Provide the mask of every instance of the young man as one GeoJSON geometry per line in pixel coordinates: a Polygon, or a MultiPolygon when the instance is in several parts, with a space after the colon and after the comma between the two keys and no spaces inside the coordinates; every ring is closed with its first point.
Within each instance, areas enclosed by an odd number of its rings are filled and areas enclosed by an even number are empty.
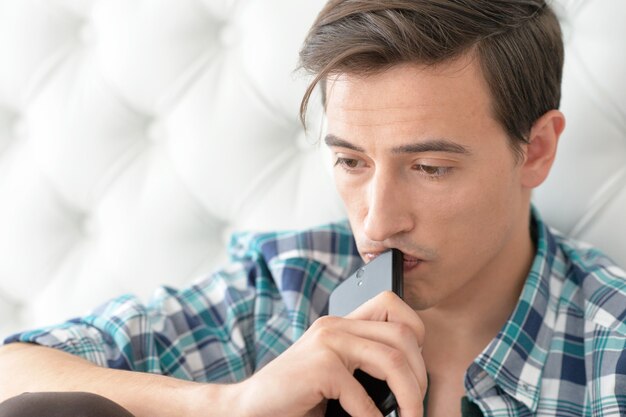
{"type": "Polygon", "coordinates": [[[396,396],[402,417],[479,415],[492,416],[605,416],[626,414],[626,295],[623,288],[624,273],[598,252],[578,245],[550,230],[530,204],[531,191],[547,177],[566,121],[558,110],[563,52],[560,30],[554,14],[543,1],[330,0],[312,28],[301,53],[303,66],[318,75],[302,103],[303,115],[314,84],[321,82],[329,127],[325,141],[335,155],[335,181],[347,209],[349,221],[298,233],[238,234],[233,241],[230,266],[185,290],[163,289],[148,307],[131,297],[119,297],[88,316],[55,327],[22,333],[6,340],[14,343],[0,349],[1,399],[28,391],[62,391],[66,394],[21,396],[4,404],[15,415],[29,415],[25,405],[33,398],[54,409],[56,400],[78,390],[101,395],[92,400],[139,416],[323,416],[327,398],[336,398],[352,416],[381,416],[352,373],[357,368],[387,381],[396,396]],[[331,290],[355,269],[391,247],[404,252],[405,300],[385,292],[344,318],[323,317],[331,290]]]}

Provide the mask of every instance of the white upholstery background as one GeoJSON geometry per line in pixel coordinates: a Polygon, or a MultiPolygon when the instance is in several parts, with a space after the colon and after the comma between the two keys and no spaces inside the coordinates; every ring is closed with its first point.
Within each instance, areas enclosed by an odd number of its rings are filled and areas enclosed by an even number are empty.
{"type": "MultiPolygon", "coordinates": [[[[299,46],[324,0],[0,0],[0,336],[23,327],[52,323],[83,312],[110,297],[129,291],[147,297],[158,284],[182,285],[212,270],[224,260],[225,246],[231,230],[303,227],[342,217],[342,208],[332,185],[330,165],[324,150],[312,144],[319,138],[320,118],[314,116],[308,137],[298,122],[298,105],[308,79],[295,71],[299,46]]],[[[561,1],[557,4],[566,32],[567,56],[562,107],[569,121],[552,178],[535,196],[547,220],[567,233],[599,245],[622,265],[626,265],[626,65],[626,3],[619,0],[561,1]]]]}

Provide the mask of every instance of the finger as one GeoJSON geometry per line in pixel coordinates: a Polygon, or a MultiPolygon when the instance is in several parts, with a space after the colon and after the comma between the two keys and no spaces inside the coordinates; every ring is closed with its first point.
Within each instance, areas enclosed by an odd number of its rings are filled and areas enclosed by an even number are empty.
{"type": "Polygon", "coordinates": [[[383,417],[381,412],[379,411],[374,402],[363,387],[345,367],[342,367],[332,375],[334,388],[332,392],[324,393],[324,397],[332,399],[338,399],[341,406],[346,412],[352,416],[375,417],[383,417]]]}
{"type": "Polygon", "coordinates": [[[404,324],[413,330],[417,337],[419,346],[423,345],[425,333],[425,328],[423,323],[416,312],[398,296],[394,293],[390,291],[386,291],[369,300],[344,318],[363,320],[396,322],[404,324]]]}
{"type": "Polygon", "coordinates": [[[386,381],[394,394],[403,413],[403,417],[421,416],[423,404],[422,405],[423,392],[417,377],[413,372],[403,352],[390,346],[374,341],[362,338],[343,332],[337,332],[326,343],[341,359],[345,366],[352,372],[358,368],[376,378],[386,381]]]}
{"type": "Polygon", "coordinates": [[[403,352],[413,372],[416,376],[422,392],[425,392],[427,387],[427,378],[425,366],[416,334],[409,327],[402,323],[396,323],[346,319],[338,318],[328,318],[320,325],[328,326],[336,331],[344,332],[362,338],[378,342],[392,347],[403,352]]]}

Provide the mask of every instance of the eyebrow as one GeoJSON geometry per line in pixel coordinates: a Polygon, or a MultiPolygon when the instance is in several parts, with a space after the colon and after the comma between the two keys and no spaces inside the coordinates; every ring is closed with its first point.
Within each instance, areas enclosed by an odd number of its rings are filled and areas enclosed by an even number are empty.
{"type": "MultiPolygon", "coordinates": [[[[393,154],[406,154],[432,152],[442,152],[469,155],[471,154],[469,148],[454,142],[448,139],[438,138],[436,139],[431,139],[417,143],[403,145],[396,147],[391,150],[393,154]]],[[[332,147],[340,147],[359,152],[365,153],[365,149],[359,146],[353,144],[332,134],[328,134],[325,138],[326,145],[332,147]]]]}

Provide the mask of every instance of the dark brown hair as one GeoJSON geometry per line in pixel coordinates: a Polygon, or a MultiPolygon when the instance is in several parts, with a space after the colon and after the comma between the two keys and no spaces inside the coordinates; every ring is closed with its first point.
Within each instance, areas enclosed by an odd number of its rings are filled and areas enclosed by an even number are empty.
{"type": "Polygon", "coordinates": [[[545,112],[558,108],[560,101],[563,58],[563,44],[559,21],[544,0],[330,0],[320,13],[308,34],[300,53],[300,66],[316,75],[302,99],[300,114],[302,122],[306,127],[306,111],[310,97],[317,84],[321,84],[324,102],[326,79],[332,75],[346,73],[364,75],[383,71],[397,64],[412,63],[435,65],[471,52],[475,53],[490,91],[494,116],[511,138],[510,144],[517,155],[521,156],[521,143],[527,142],[531,126],[545,112]]]}

